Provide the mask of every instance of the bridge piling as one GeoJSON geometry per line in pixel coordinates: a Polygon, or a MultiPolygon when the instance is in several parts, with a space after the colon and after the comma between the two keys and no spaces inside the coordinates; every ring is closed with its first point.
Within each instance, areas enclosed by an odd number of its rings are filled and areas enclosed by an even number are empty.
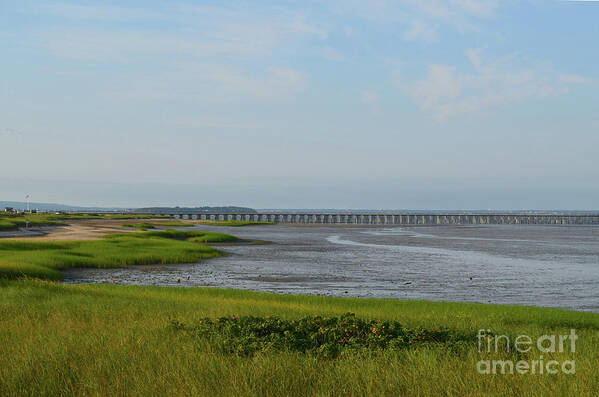
{"type": "Polygon", "coordinates": [[[577,214],[515,214],[511,213],[503,214],[499,213],[471,214],[457,214],[453,213],[437,214],[383,213],[300,213],[296,212],[284,213],[203,213],[199,214],[176,212],[164,212],[160,214],[177,219],[183,219],[225,221],[258,221],[278,223],[317,224],[343,224],[383,226],[388,225],[500,225],[504,224],[517,225],[599,225],[599,215],[591,213],[577,214]]]}

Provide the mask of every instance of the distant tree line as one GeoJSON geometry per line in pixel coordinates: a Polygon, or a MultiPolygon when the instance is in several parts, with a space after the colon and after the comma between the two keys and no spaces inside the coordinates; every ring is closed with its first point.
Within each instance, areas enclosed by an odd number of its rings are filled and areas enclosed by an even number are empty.
{"type": "Polygon", "coordinates": [[[148,212],[155,213],[170,212],[174,211],[188,213],[212,213],[216,212],[221,213],[254,213],[258,212],[254,209],[245,207],[230,206],[214,207],[207,206],[199,207],[180,207],[147,207],[135,209],[134,211],[139,212],[148,212]]]}

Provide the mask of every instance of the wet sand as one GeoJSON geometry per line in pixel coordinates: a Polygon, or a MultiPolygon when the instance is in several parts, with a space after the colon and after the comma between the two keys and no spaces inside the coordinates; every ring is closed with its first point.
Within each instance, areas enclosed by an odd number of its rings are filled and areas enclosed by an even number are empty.
{"type": "Polygon", "coordinates": [[[106,282],[120,284],[191,286],[211,286],[283,293],[475,302],[544,306],[599,312],[599,295],[596,287],[599,283],[599,226],[558,226],[528,225],[376,227],[357,228],[340,226],[301,227],[280,225],[251,226],[242,228],[202,226],[193,229],[230,233],[247,240],[266,240],[274,243],[266,245],[233,245],[220,248],[229,255],[198,263],[117,269],[70,269],[64,272],[66,283],[87,283],[106,282]]]}
{"type": "Polygon", "coordinates": [[[125,223],[139,223],[146,222],[159,223],[173,221],[170,219],[143,219],[141,220],[76,220],[68,221],[68,225],[55,227],[42,227],[25,229],[23,228],[17,231],[0,232],[0,238],[13,239],[25,239],[33,241],[52,241],[75,240],[96,240],[102,238],[104,235],[112,233],[135,232],[135,229],[120,226],[125,223]]]}

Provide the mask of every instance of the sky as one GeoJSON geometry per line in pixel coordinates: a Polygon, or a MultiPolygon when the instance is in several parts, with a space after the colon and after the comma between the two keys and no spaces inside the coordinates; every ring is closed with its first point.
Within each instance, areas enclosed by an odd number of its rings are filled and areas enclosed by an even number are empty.
{"type": "Polygon", "coordinates": [[[99,206],[236,205],[267,208],[438,209],[599,209],[599,1],[473,0],[183,1],[16,1],[0,0],[0,200],[22,201],[27,193],[33,201],[99,206]]]}

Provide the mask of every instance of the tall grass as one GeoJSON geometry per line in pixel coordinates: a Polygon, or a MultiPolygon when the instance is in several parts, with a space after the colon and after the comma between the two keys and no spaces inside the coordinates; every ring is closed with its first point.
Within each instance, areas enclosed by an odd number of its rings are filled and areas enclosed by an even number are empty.
{"type": "Polygon", "coordinates": [[[77,220],[114,220],[137,219],[169,218],[166,216],[153,215],[117,214],[47,214],[36,213],[23,215],[19,214],[10,214],[0,213],[0,231],[16,230],[21,227],[25,227],[28,220],[30,227],[51,226],[61,226],[66,224],[62,221],[77,220]]]}
{"type": "Polygon", "coordinates": [[[34,216],[33,214],[30,216],[10,216],[0,215],[0,231],[5,231],[16,230],[19,228],[27,226],[31,227],[52,226],[61,226],[65,224],[49,216],[34,216]]]}
{"type": "Polygon", "coordinates": [[[176,221],[171,221],[169,222],[147,222],[131,223],[127,223],[121,224],[121,226],[134,228],[141,231],[145,231],[149,229],[155,229],[158,227],[191,227],[195,224],[176,221]]]}
{"type": "Polygon", "coordinates": [[[206,288],[174,288],[98,285],[65,285],[55,282],[28,280],[0,281],[0,396],[31,395],[180,395],[259,396],[304,395],[463,396],[595,396],[599,386],[599,369],[597,362],[599,315],[540,308],[454,303],[282,295],[206,288]],[[525,334],[535,337],[545,334],[565,333],[575,327],[579,336],[576,354],[560,353],[553,355],[557,360],[576,359],[576,375],[481,375],[476,370],[476,362],[486,356],[474,347],[456,351],[420,345],[365,354],[344,354],[341,358],[327,359],[295,352],[266,352],[247,357],[222,353],[211,344],[177,330],[170,325],[172,320],[193,324],[203,317],[238,316],[277,316],[284,319],[296,319],[309,315],[337,316],[350,311],[362,318],[400,321],[408,327],[445,327],[468,335],[482,328],[509,335],[525,334]]]}
{"type": "Polygon", "coordinates": [[[140,239],[157,238],[163,238],[177,240],[182,240],[190,242],[213,243],[233,242],[239,240],[237,237],[223,233],[199,231],[185,231],[169,229],[163,229],[165,230],[143,232],[131,234],[117,233],[105,235],[105,238],[109,239],[127,237],[140,239]]]}
{"type": "Polygon", "coordinates": [[[212,248],[201,245],[196,241],[224,242],[236,238],[218,233],[166,230],[108,235],[97,241],[36,242],[22,240],[0,241],[0,396],[43,395],[75,395],[79,396],[146,395],[292,396],[321,395],[501,396],[595,396],[599,386],[597,355],[599,348],[599,318],[596,314],[527,307],[379,299],[356,299],[285,295],[207,288],[177,288],[100,285],[70,285],[31,278],[60,279],[60,269],[74,266],[109,267],[137,264],[193,262],[221,254],[212,248]],[[460,335],[474,335],[479,328],[514,339],[518,336],[565,335],[574,327],[578,335],[575,354],[569,351],[545,354],[544,360],[576,360],[576,374],[526,374],[484,375],[477,372],[476,365],[480,359],[539,359],[533,354],[519,354],[502,350],[491,355],[478,351],[475,339],[454,350],[438,345],[414,343],[384,349],[346,351],[328,358],[293,350],[261,351],[246,356],[236,354],[215,344],[219,339],[181,331],[175,324],[195,325],[203,318],[255,316],[259,318],[274,316],[290,321],[309,316],[335,317],[350,312],[366,320],[397,321],[405,327],[433,330],[443,328],[460,335]]]}
{"type": "Polygon", "coordinates": [[[202,238],[203,242],[227,240],[235,237],[217,233],[211,233],[196,231],[178,231],[169,229],[155,232],[116,234],[106,235],[102,240],[78,241],[39,242],[22,240],[10,241],[0,241],[0,278],[35,277],[53,279],[62,279],[60,269],[75,267],[88,267],[103,268],[150,264],[189,263],[222,255],[216,249],[197,244],[202,238]]]}

